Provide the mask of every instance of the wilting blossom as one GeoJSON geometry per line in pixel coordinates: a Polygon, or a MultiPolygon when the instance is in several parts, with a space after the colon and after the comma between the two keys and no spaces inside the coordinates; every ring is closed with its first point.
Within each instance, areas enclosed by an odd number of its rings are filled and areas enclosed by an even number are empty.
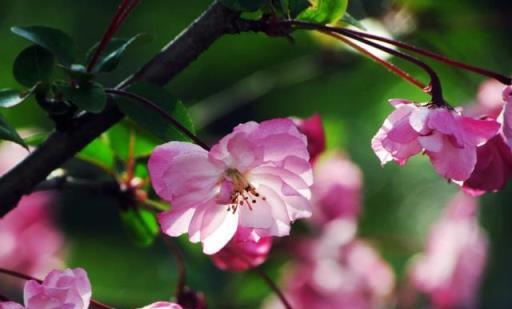
{"type": "Polygon", "coordinates": [[[165,302],[158,302],[151,304],[140,309],[183,309],[181,306],[175,303],[165,302]]]}
{"type": "Polygon", "coordinates": [[[314,114],[309,118],[303,119],[295,118],[293,119],[297,126],[300,132],[304,134],[307,138],[308,144],[308,150],[310,155],[310,159],[313,163],[321,153],[325,151],[326,145],[326,139],[323,124],[320,115],[314,114]]]}
{"type": "Polygon", "coordinates": [[[290,223],[297,219],[311,216],[310,189],[313,180],[307,145],[306,137],[299,132],[292,120],[286,119],[276,119],[260,123],[252,122],[239,125],[208,152],[196,145],[182,142],[172,142],[157,147],[152,154],[148,164],[153,186],[158,195],[171,203],[172,209],[159,215],[158,219],[164,233],[171,236],[178,236],[188,232],[191,243],[202,242],[205,254],[215,254],[232,239],[239,227],[252,229],[260,237],[289,235],[290,223]]]}
{"type": "Polygon", "coordinates": [[[469,178],[476,165],[477,157],[477,147],[483,144],[496,135],[500,127],[499,123],[491,119],[487,120],[481,120],[463,116],[457,111],[443,107],[419,106],[410,101],[402,100],[392,100],[391,104],[395,107],[395,111],[388,117],[372,141],[372,147],[383,165],[393,160],[401,165],[405,164],[410,157],[423,151],[428,155],[437,173],[445,178],[458,181],[463,181],[469,178]]]}
{"type": "MultiPolygon", "coordinates": [[[[512,91],[512,87],[507,87],[503,92],[500,109],[501,113],[497,119],[501,126],[500,132],[486,143],[478,147],[477,152],[477,162],[474,170],[469,179],[462,183],[463,189],[468,193],[475,196],[480,195],[486,192],[495,192],[503,188],[512,176],[512,119],[512,100],[511,95],[512,91]]],[[[479,109],[485,113],[485,108],[479,109]]]]}
{"type": "Polygon", "coordinates": [[[337,218],[347,218],[356,220],[361,211],[361,198],[362,174],[358,166],[353,163],[343,154],[339,152],[334,152],[323,155],[315,162],[313,170],[314,178],[314,183],[312,187],[312,198],[314,207],[313,216],[314,221],[318,223],[324,223],[337,218]]]}
{"type": "Polygon", "coordinates": [[[447,208],[439,221],[432,226],[429,237],[426,250],[423,254],[416,258],[411,269],[411,277],[413,286],[419,291],[429,296],[431,302],[434,308],[476,308],[478,293],[483,271],[486,265],[488,241],[486,236],[477,223],[477,203],[475,199],[460,192],[447,208]]]}
{"type": "Polygon", "coordinates": [[[239,228],[234,237],[229,241],[227,245],[218,252],[210,256],[213,262],[220,270],[237,271],[243,271],[260,265],[266,260],[272,246],[272,237],[260,237],[250,229],[239,228]]]}
{"type": "Polygon", "coordinates": [[[24,290],[24,306],[11,302],[4,302],[0,303],[0,309],[17,309],[21,308],[32,309],[88,309],[92,293],[90,283],[86,273],[83,269],[77,268],[76,269],[56,270],[51,271],[45,278],[42,283],[32,280],[26,282],[24,290]]]}
{"type": "MultiPolygon", "coordinates": [[[[60,254],[63,244],[63,240],[51,217],[54,200],[54,194],[40,192],[24,196],[17,206],[0,220],[0,267],[21,272],[36,277],[41,277],[47,274],[50,270],[61,266],[62,262],[60,254]]],[[[23,148],[14,144],[5,144],[0,147],[0,175],[21,160],[28,153],[23,148]]]]}
{"type": "MultiPolygon", "coordinates": [[[[347,220],[335,220],[326,225],[322,236],[318,239],[311,239],[304,243],[298,255],[299,259],[287,271],[283,287],[285,295],[295,309],[352,308],[377,308],[382,305],[394,289],[394,276],[390,267],[371,246],[355,237],[355,222],[347,220]]],[[[278,302],[271,302],[265,309],[283,308],[282,304],[278,302]]]]}

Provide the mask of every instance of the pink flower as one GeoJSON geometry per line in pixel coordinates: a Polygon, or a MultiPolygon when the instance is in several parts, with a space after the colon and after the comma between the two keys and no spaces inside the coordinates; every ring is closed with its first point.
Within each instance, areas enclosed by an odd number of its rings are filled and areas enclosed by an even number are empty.
{"type": "MultiPolygon", "coordinates": [[[[303,250],[302,259],[297,261],[287,270],[284,285],[284,291],[287,298],[295,309],[352,308],[378,308],[385,303],[385,299],[392,293],[394,286],[394,276],[390,267],[378,254],[374,249],[364,242],[354,238],[353,231],[348,221],[336,220],[327,224],[323,233],[320,238],[310,240],[303,245],[309,250],[303,250]]],[[[267,308],[284,308],[278,303],[271,303],[267,308]]]]}
{"type": "Polygon", "coordinates": [[[140,309],[183,309],[181,306],[175,303],[165,302],[158,302],[151,304],[140,309]]]}
{"type": "MultiPolygon", "coordinates": [[[[47,274],[50,270],[62,266],[60,254],[63,244],[62,236],[56,228],[51,216],[54,202],[54,195],[47,193],[35,193],[22,198],[16,207],[0,220],[0,267],[21,272],[36,277],[41,277],[47,274]]],[[[10,143],[0,146],[0,175],[23,158],[28,152],[21,147],[10,143]]]]}
{"type": "Polygon", "coordinates": [[[24,307],[23,306],[19,304],[14,302],[9,301],[7,302],[0,302],[0,309],[24,309],[24,307]]]}
{"type": "Polygon", "coordinates": [[[486,192],[495,192],[503,188],[512,176],[512,145],[511,141],[512,133],[512,100],[511,95],[512,91],[512,87],[507,87],[504,91],[501,106],[502,113],[498,117],[498,122],[502,125],[499,134],[477,149],[477,162],[475,168],[470,177],[462,184],[464,191],[474,196],[480,195],[486,192]]]}
{"type": "Polygon", "coordinates": [[[229,241],[227,245],[218,252],[210,257],[214,263],[220,270],[239,271],[243,271],[260,265],[265,262],[272,246],[272,237],[259,237],[256,235],[249,235],[252,231],[240,227],[234,237],[229,241]]]}
{"type": "Polygon", "coordinates": [[[426,251],[416,259],[412,265],[411,272],[412,282],[416,289],[430,296],[431,301],[435,308],[475,308],[479,287],[487,257],[487,237],[477,224],[477,204],[476,200],[460,192],[445,211],[442,217],[431,229],[426,251]]]}
{"type": "Polygon", "coordinates": [[[0,303],[0,308],[5,309],[17,309],[21,308],[32,309],[88,309],[92,293],[90,283],[86,273],[83,269],[78,268],[76,269],[68,269],[63,271],[57,270],[51,271],[46,277],[42,283],[32,280],[26,282],[24,290],[24,299],[25,307],[11,302],[0,303]]]}
{"type": "Polygon", "coordinates": [[[409,101],[399,100],[392,100],[391,103],[396,109],[386,120],[382,127],[372,141],[372,147],[383,165],[393,159],[401,165],[406,163],[408,158],[422,151],[428,155],[437,173],[448,179],[463,181],[469,178],[476,164],[477,156],[476,148],[495,136],[499,128],[499,123],[493,120],[478,120],[463,116],[457,111],[442,107],[418,106],[409,101]]]}
{"type": "Polygon", "coordinates": [[[353,163],[343,154],[338,152],[334,152],[320,157],[315,163],[313,172],[314,176],[314,184],[312,187],[312,194],[314,207],[313,218],[317,223],[323,223],[338,218],[347,218],[356,220],[361,211],[361,198],[362,174],[358,166],[353,163]]]}
{"type": "Polygon", "coordinates": [[[308,144],[308,149],[310,156],[311,162],[315,161],[318,156],[325,150],[326,146],[326,141],[324,129],[322,121],[320,115],[315,114],[309,118],[305,119],[293,119],[297,126],[300,132],[304,134],[307,138],[308,144]]]}
{"type": "Polygon", "coordinates": [[[158,195],[172,204],[172,209],[159,215],[159,222],[164,233],[175,237],[188,232],[190,241],[195,242],[202,242],[204,254],[214,254],[224,247],[233,237],[239,227],[254,229],[258,237],[289,235],[291,221],[311,216],[310,195],[310,187],[312,183],[312,172],[309,160],[306,137],[298,131],[293,122],[288,119],[277,119],[260,123],[252,122],[239,125],[208,152],[198,146],[189,143],[173,142],[157,147],[151,156],[148,164],[153,186],[158,195]]]}

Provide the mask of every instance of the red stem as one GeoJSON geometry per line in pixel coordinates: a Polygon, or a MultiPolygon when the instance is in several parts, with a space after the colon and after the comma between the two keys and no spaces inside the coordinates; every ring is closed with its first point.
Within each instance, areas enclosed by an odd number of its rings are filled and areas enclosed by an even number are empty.
{"type": "Polygon", "coordinates": [[[98,61],[101,55],[105,50],[108,44],[111,40],[113,36],[117,31],[128,15],[130,14],[140,1],[141,0],[136,0],[129,2],[132,0],[123,0],[117,9],[115,15],[114,15],[110,24],[106,30],[88,65],[87,66],[87,72],[91,72],[98,61]]]}
{"type": "Polygon", "coordinates": [[[143,97],[133,93],[122,90],[116,89],[106,89],[106,92],[112,94],[119,96],[123,96],[137,102],[144,104],[158,113],[164,118],[170,122],[179,130],[192,140],[197,144],[206,150],[210,151],[210,147],[202,141],[195,135],[166,111],[159,106],[155,103],[143,97]]]}
{"type": "Polygon", "coordinates": [[[491,78],[495,79],[506,85],[512,85],[512,79],[508,77],[498,73],[482,68],[451,59],[443,55],[437,54],[432,52],[415,46],[410,44],[395,40],[368,33],[347,29],[343,29],[342,28],[343,32],[350,33],[366,38],[383,42],[417,53],[424,56],[429,57],[439,62],[443,63],[475,73],[491,78]]]}
{"type": "Polygon", "coordinates": [[[395,74],[419,88],[424,91],[427,86],[420,81],[416,79],[409,74],[392,63],[381,58],[360,46],[347,39],[340,34],[324,31],[320,31],[323,33],[339,40],[348,45],[362,54],[372,59],[378,63],[382,65],[395,74]]]}
{"type": "MultiPolygon", "coordinates": [[[[33,280],[39,282],[37,283],[42,283],[43,281],[25,274],[10,270],[2,268],[0,268],[0,273],[1,273],[17,278],[25,280],[33,280]]],[[[90,301],[92,305],[102,309],[114,309],[114,308],[101,303],[92,299],[90,301]]]]}
{"type": "Polygon", "coordinates": [[[443,97],[442,86],[438,75],[431,67],[422,61],[412,56],[390,48],[381,45],[363,38],[355,34],[343,31],[344,29],[326,26],[308,22],[296,21],[290,21],[286,23],[299,29],[305,29],[323,31],[339,33],[344,36],[360,42],[364,44],[381,50],[392,55],[410,62],[418,66],[428,73],[431,79],[429,87],[427,88],[428,92],[432,97],[432,104],[439,106],[444,106],[449,107],[443,97]]]}

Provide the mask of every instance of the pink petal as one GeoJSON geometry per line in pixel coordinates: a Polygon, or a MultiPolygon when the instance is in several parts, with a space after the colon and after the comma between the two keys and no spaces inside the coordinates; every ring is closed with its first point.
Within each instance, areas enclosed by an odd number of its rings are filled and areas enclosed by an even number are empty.
{"type": "Polygon", "coordinates": [[[196,208],[183,208],[185,209],[173,210],[163,212],[158,215],[158,221],[160,225],[162,232],[172,237],[177,237],[187,232],[189,228],[190,223],[196,211],[196,208]]]}
{"type": "Polygon", "coordinates": [[[9,301],[5,302],[0,302],[0,309],[24,309],[24,307],[17,303],[9,301]]]}
{"type": "MultiPolygon", "coordinates": [[[[201,234],[201,241],[203,244],[203,252],[208,255],[214,254],[224,247],[232,238],[237,230],[239,217],[238,213],[232,213],[231,211],[227,211],[224,207],[219,206],[215,209],[215,213],[214,217],[222,218],[222,221],[217,224],[210,224],[210,226],[206,227],[206,232],[201,234]]],[[[218,221],[215,219],[211,219],[212,222],[218,221]]],[[[208,216],[205,214],[205,218],[208,216]]]]}
{"type": "Polygon", "coordinates": [[[240,216],[240,220],[239,224],[243,227],[248,228],[269,229],[272,225],[273,219],[271,209],[267,202],[260,199],[258,199],[256,203],[251,203],[251,201],[247,202],[251,204],[251,209],[246,205],[239,206],[240,216]]]}
{"type": "Polygon", "coordinates": [[[426,153],[429,156],[432,163],[438,174],[448,179],[463,181],[469,178],[476,164],[476,147],[468,147],[462,148],[458,147],[451,142],[449,138],[444,137],[441,151],[437,152],[427,150],[426,153]]]}
{"type": "Polygon", "coordinates": [[[160,301],[162,302],[156,302],[139,309],[183,309],[180,305],[175,303],[166,302],[160,301]]]}
{"type": "Polygon", "coordinates": [[[198,146],[190,143],[178,142],[172,142],[156,147],[149,160],[148,166],[153,186],[158,195],[171,202],[178,197],[184,195],[191,195],[196,197],[198,202],[205,196],[205,193],[211,190],[221,172],[212,164],[208,160],[208,154],[205,150],[198,146]],[[195,191],[195,195],[190,193],[195,191]]]}
{"type": "Polygon", "coordinates": [[[466,117],[461,117],[461,124],[464,136],[465,143],[471,145],[475,146],[479,146],[483,144],[488,140],[497,134],[500,127],[499,123],[493,120],[477,120],[472,118],[466,117]]]}
{"type": "Polygon", "coordinates": [[[325,134],[322,121],[320,115],[315,114],[309,118],[305,119],[298,119],[294,120],[298,127],[300,132],[304,134],[307,138],[308,142],[308,149],[310,156],[310,160],[313,161],[324,151],[326,147],[325,134]]]}
{"type": "Polygon", "coordinates": [[[512,176],[512,152],[505,142],[502,136],[499,134],[477,149],[477,162],[474,170],[470,178],[463,183],[463,187],[464,191],[473,195],[476,196],[480,195],[486,192],[495,192],[502,189],[512,176]]]}
{"type": "Polygon", "coordinates": [[[500,118],[502,118],[503,123],[502,130],[503,134],[505,137],[509,147],[512,148],[512,87],[510,86],[504,90],[504,97],[506,100],[506,102],[501,115],[500,114],[500,118]]]}
{"type": "Polygon", "coordinates": [[[401,165],[405,164],[407,162],[408,158],[420,152],[421,148],[417,141],[418,133],[414,131],[409,123],[410,114],[415,111],[416,107],[411,105],[401,105],[393,112],[387,118],[382,126],[372,140],[372,149],[378,157],[383,165],[390,161],[394,160],[401,165]]]}

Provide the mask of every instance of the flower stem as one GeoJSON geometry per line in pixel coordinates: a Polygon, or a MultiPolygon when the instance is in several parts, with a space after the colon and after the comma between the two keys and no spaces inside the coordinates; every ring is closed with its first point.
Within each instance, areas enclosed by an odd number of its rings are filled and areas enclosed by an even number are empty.
{"type": "Polygon", "coordinates": [[[294,309],[288,301],[283,293],[277,285],[261,268],[254,268],[254,270],[259,277],[266,282],[266,283],[276,294],[286,309],[294,309]]]}
{"type": "Polygon", "coordinates": [[[432,103],[437,106],[449,106],[444,99],[442,89],[441,82],[436,72],[428,65],[422,61],[412,56],[387,47],[366,39],[356,34],[343,31],[345,29],[327,26],[314,23],[299,21],[293,20],[295,21],[286,21],[287,24],[297,29],[303,29],[323,31],[339,33],[340,34],[351,39],[358,41],[368,46],[374,47],[387,53],[412,63],[423,69],[430,77],[430,84],[426,90],[432,97],[432,103]]]}
{"type": "Polygon", "coordinates": [[[112,19],[110,24],[107,28],[100,41],[90,61],[87,66],[87,72],[91,72],[98,61],[100,56],[105,50],[108,44],[121,25],[127,17],[130,14],[140,1],[141,0],[137,0],[130,2],[130,0],[123,0],[116,11],[112,19]]]}
{"type": "Polygon", "coordinates": [[[393,45],[419,54],[425,56],[442,63],[466,70],[475,73],[491,78],[495,79],[506,85],[512,85],[512,79],[504,75],[482,68],[461,62],[447,57],[415,46],[407,43],[392,39],[387,38],[372,34],[354,30],[348,29],[340,29],[344,32],[348,33],[352,33],[359,36],[374,40],[379,41],[393,45]]]}
{"type": "Polygon", "coordinates": [[[179,130],[201,147],[209,151],[210,147],[202,141],[195,135],[166,111],[159,106],[155,103],[143,97],[133,93],[122,90],[114,89],[106,89],[106,92],[110,94],[121,96],[128,98],[143,104],[157,112],[164,118],[170,122],[179,130]]]}
{"type": "Polygon", "coordinates": [[[176,260],[176,266],[178,273],[178,278],[175,290],[175,296],[177,300],[185,289],[186,281],[186,270],[184,258],[182,253],[180,250],[172,240],[165,236],[163,238],[164,242],[169,249],[176,260]]]}
{"type": "MultiPolygon", "coordinates": [[[[0,268],[0,273],[8,275],[19,279],[26,280],[33,280],[39,282],[37,283],[42,283],[43,281],[25,274],[10,270],[2,268],[0,268]]],[[[101,303],[92,299],[90,301],[92,305],[93,305],[98,308],[105,309],[114,309],[114,308],[101,303]]]]}
{"type": "Polygon", "coordinates": [[[368,50],[356,44],[348,39],[337,33],[330,32],[324,31],[319,31],[337,39],[356,50],[362,54],[372,59],[385,67],[390,71],[395,74],[417,87],[424,91],[427,86],[420,81],[416,79],[409,74],[392,63],[383,59],[372,53],[368,50]]]}

